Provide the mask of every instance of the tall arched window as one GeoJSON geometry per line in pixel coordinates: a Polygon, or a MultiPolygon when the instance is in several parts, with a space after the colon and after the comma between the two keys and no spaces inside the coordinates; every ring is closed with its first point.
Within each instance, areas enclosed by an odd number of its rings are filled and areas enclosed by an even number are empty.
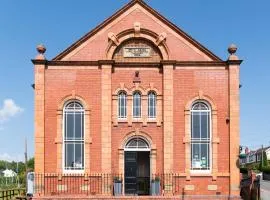
{"type": "Polygon", "coordinates": [[[84,170],[84,114],[85,112],[83,107],[79,102],[75,101],[70,101],[64,108],[64,121],[63,125],[64,131],[64,138],[63,136],[64,142],[64,160],[63,158],[64,164],[64,170],[68,170],[79,171],[84,170]]]}
{"type": "Polygon", "coordinates": [[[134,91],[133,98],[133,118],[141,118],[141,96],[140,92],[136,91],[135,93],[134,91]]]}
{"type": "Polygon", "coordinates": [[[127,102],[126,93],[122,91],[122,93],[121,91],[118,95],[118,118],[121,119],[125,119],[127,116],[127,102]]]}
{"type": "Polygon", "coordinates": [[[193,104],[191,112],[191,169],[194,170],[210,170],[211,162],[211,111],[209,107],[206,103],[202,102],[197,102],[193,104]]]}
{"type": "Polygon", "coordinates": [[[155,92],[152,92],[152,91],[148,93],[148,118],[156,118],[156,96],[155,92]]]}

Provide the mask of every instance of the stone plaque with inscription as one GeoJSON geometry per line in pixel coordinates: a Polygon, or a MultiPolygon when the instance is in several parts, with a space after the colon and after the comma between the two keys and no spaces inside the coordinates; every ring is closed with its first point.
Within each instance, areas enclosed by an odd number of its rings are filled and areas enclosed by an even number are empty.
{"type": "Polygon", "coordinates": [[[129,58],[134,58],[138,57],[136,58],[150,57],[151,48],[147,47],[126,47],[122,50],[124,51],[123,53],[124,57],[129,58]]]}

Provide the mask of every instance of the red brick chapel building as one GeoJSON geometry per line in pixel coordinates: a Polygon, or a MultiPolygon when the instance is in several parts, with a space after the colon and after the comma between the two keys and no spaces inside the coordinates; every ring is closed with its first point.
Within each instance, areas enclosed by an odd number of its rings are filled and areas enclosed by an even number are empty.
{"type": "Polygon", "coordinates": [[[133,0],[126,5],[98,26],[51,60],[45,58],[46,47],[39,45],[37,49],[39,53],[33,61],[35,72],[35,170],[38,195],[77,194],[92,196],[113,195],[150,195],[170,196],[183,195],[215,195],[226,198],[239,196],[239,170],[237,165],[239,146],[239,67],[241,62],[235,54],[237,49],[233,44],[229,48],[229,57],[225,62],[141,0],[133,0]]]}

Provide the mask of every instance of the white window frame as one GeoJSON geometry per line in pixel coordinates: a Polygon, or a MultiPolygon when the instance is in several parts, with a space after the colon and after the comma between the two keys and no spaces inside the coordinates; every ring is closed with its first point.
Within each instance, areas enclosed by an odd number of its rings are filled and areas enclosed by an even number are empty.
{"type": "Polygon", "coordinates": [[[192,105],[190,113],[190,125],[191,129],[190,136],[190,153],[191,157],[190,159],[191,163],[190,170],[191,174],[211,174],[212,170],[212,153],[213,149],[212,142],[212,112],[211,107],[207,102],[203,101],[197,101],[192,104],[192,105]],[[192,116],[193,112],[208,112],[209,118],[209,139],[206,140],[206,143],[203,142],[202,138],[196,139],[192,139],[192,129],[193,123],[192,116]],[[193,154],[192,147],[193,149],[193,144],[209,144],[209,169],[193,169],[192,162],[193,158],[193,154]],[[208,110],[193,110],[193,108],[197,103],[201,103],[205,104],[208,108],[208,110]]]}
{"type": "Polygon", "coordinates": [[[85,169],[85,132],[85,110],[83,106],[79,101],[75,100],[71,100],[66,103],[63,109],[62,122],[62,133],[63,137],[62,154],[62,167],[63,173],[68,173],[79,174],[84,173],[85,169]],[[82,109],[79,111],[82,112],[84,117],[83,118],[84,127],[83,132],[83,139],[81,140],[65,140],[66,120],[66,108],[70,103],[74,103],[72,102],[80,104],[82,109]],[[83,148],[83,169],[78,170],[74,169],[66,169],[66,168],[65,164],[66,160],[65,146],[66,142],[82,142],[84,150],[83,148]]]}
{"type": "Polygon", "coordinates": [[[117,105],[118,119],[119,120],[126,120],[127,118],[127,93],[124,91],[120,91],[117,96],[117,102],[118,100],[117,105]],[[125,100],[124,98],[125,102],[125,106],[124,104],[125,108],[124,106],[125,112],[125,116],[120,116],[120,110],[119,105],[120,107],[120,95],[123,94],[125,95],[125,100]]]}
{"type": "Polygon", "coordinates": [[[132,96],[132,113],[133,119],[141,119],[142,117],[142,95],[140,91],[135,91],[132,96]],[[134,102],[135,98],[134,98],[136,93],[138,93],[140,97],[140,116],[135,116],[134,113],[134,102]]]}
{"type": "Polygon", "coordinates": [[[155,92],[154,91],[150,91],[148,94],[148,108],[147,106],[148,110],[147,108],[148,112],[148,119],[153,120],[155,120],[157,115],[157,96],[155,92]],[[152,106],[150,106],[150,100],[153,99],[154,101],[154,105],[152,106]],[[152,117],[150,114],[150,110],[153,109],[154,114],[152,117]]]}

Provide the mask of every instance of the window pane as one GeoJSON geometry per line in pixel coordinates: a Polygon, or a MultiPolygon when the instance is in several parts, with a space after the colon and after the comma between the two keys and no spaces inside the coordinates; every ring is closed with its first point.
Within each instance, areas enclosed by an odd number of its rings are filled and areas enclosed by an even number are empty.
{"type": "Polygon", "coordinates": [[[153,108],[151,106],[149,109],[149,117],[153,117],[154,112],[153,114],[153,108]]]}
{"type": "Polygon", "coordinates": [[[66,160],[65,165],[66,163],[65,167],[68,168],[72,168],[74,165],[74,145],[72,144],[66,143],[65,146],[65,156],[66,160]]]}
{"type": "Polygon", "coordinates": [[[138,138],[136,138],[131,140],[127,143],[126,148],[130,149],[130,148],[134,149],[132,148],[149,148],[148,144],[142,139],[138,138]]]}
{"type": "Polygon", "coordinates": [[[137,145],[137,141],[135,140],[133,140],[129,142],[128,146],[131,147],[136,147],[137,145]]]}
{"type": "Polygon", "coordinates": [[[196,112],[193,112],[192,115],[192,138],[200,138],[200,114],[196,112]]]}
{"type": "Polygon", "coordinates": [[[83,153],[84,155],[83,148],[83,144],[81,143],[76,143],[75,146],[75,159],[74,166],[75,168],[79,168],[79,169],[83,167],[83,153]]]}
{"type": "Polygon", "coordinates": [[[141,116],[141,95],[138,93],[134,93],[133,98],[133,117],[138,118],[142,117],[141,116]]]}
{"type": "Polygon", "coordinates": [[[66,132],[65,136],[66,134],[66,139],[70,139],[74,138],[74,117],[73,113],[66,113],[65,132],[66,132]]]}
{"type": "Polygon", "coordinates": [[[208,169],[209,167],[209,155],[208,151],[209,147],[208,149],[208,144],[201,144],[201,167],[204,168],[208,169]]]}
{"type": "Polygon", "coordinates": [[[199,144],[192,144],[192,168],[200,168],[200,148],[199,144]]]}
{"type": "Polygon", "coordinates": [[[82,139],[83,137],[83,133],[82,135],[83,131],[82,126],[83,122],[82,115],[81,113],[76,113],[75,116],[75,139],[82,139]]]}
{"type": "Polygon", "coordinates": [[[155,118],[156,116],[156,97],[155,93],[152,92],[148,94],[148,117],[151,118],[155,118]]]}
{"type": "Polygon", "coordinates": [[[192,169],[198,169],[196,170],[205,169],[210,169],[210,158],[209,147],[209,143],[194,143],[191,145],[192,149],[191,148],[192,156],[192,169]]]}
{"type": "Polygon", "coordinates": [[[118,96],[118,117],[121,118],[126,118],[126,94],[122,92],[122,94],[121,92],[118,96]]]}
{"type": "Polygon", "coordinates": [[[208,113],[206,112],[201,112],[201,137],[205,139],[208,138],[209,138],[209,134],[208,131],[209,133],[208,120],[208,113]]]}
{"type": "Polygon", "coordinates": [[[138,140],[138,145],[139,149],[141,146],[141,148],[146,147],[147,148],[148,147],[146,143],[142,140],[138,140]]]}

